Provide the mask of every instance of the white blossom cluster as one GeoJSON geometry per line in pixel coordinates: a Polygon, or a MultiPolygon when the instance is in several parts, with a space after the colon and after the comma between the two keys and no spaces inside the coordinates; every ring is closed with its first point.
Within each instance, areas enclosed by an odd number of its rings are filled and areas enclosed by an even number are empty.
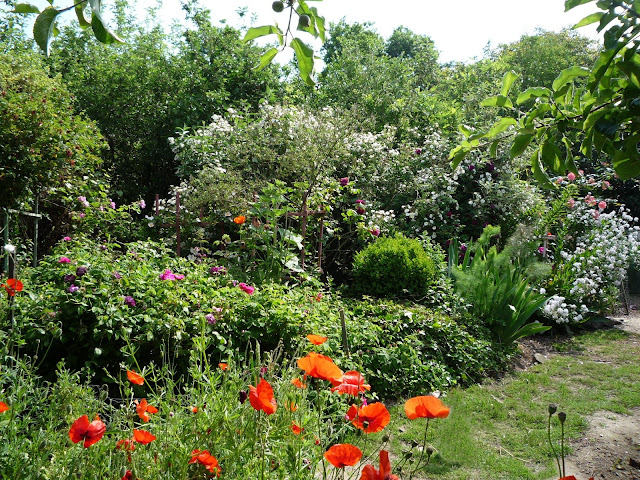
{"type": "Polygon", "coordinates": [[[588,311],[602,313],[615,302],[619,294],[619,287],[624,280],[629,266],[640,262],[640,229],[636,224],[639,219],[630,217],[628,210],[623,206],[607,212],[586,202],[581,201],[576,203],[566,219],[571,233],[575,238],[575,246],[570,250],[566,248],[559,252],[561,260],[555,282],[550,286],[559,295],[554,301],[549,300],[543,310],[545,315],[559,323],[578,322],[582,321],[588,311]],[[562,303],[556,299],[562,297],[562,303]]]}

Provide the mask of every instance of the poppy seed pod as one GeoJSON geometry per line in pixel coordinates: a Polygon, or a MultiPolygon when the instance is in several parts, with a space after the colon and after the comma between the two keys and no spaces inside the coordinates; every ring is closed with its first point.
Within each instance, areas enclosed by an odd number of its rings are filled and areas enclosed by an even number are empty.
{"type": "Polygon", "coordinates": [[[553,404],[550,404],[548,408],[549,412],[549,415],[553,415],[557,410],[557,405],[553,404]]]}
{"type": "Polygon", "coordinates": [[[558,417],[561,423],[564,423],[566,419],[566,413],[564,412],[559,412],[558,415],[558,417]]]}

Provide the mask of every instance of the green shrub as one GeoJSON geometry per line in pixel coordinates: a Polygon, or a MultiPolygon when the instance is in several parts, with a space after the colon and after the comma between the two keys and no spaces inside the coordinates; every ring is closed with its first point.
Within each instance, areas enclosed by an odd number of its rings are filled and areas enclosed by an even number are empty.
{"type": "Polygon", "coordinates": [[[441,251],[426,241],[427,251],[419,240],[406,238],[401,236],[397,236],[378,239],[356,255],[353,262],[354,290],[358,293],[380,297],[405,298],[409,297],[418,298],[426,296],[430,287],[436,283],[440,276],[444,263],[441,251]]]}

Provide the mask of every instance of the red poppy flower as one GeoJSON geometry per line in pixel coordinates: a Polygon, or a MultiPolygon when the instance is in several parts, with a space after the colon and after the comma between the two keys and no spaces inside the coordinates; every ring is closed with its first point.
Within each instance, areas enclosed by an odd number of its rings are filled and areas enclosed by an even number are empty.
{"type": "Polygon", "coordinates": [[[352,421],[352,424],[366,433],[375,433],[381,431],[390,421],[390,415],[386,407],[381,402],[377,402],[358,409],[356,414],[352,421]]]}
{"type": "Polygon", "coordinates": [[[134,429],[134,438],[135,442],[145,445],[150,443],[156,439],[156,436],[147,431],[143,430],[134,429]]]}
{"type": "MultiPolygon", "coordinates": [[[[121,480],[134,480],[133,474],[130,470],[128,470],[124,473],[126,474],[122,477],[121,476],[121,480]]],[[[135,480],[139,480],[136,476],[136,478],[135,480]]]]}
{"type": "Polygon", "coordinates": [[[292,432],[296,435],[300,435],[304,428],[301,427],[294,422],[292,422],[291,428],[292,432]]]}
{"type": "Polygon", "coordinates": [[[129,381],[137,385],[143,385],[144,381],[144,377],[140,375],[134,371],[130,370],[127,370],[127,376],[129,381]]]}
{"type": "Polygon", "coordinates": [[[358,371],[349,371],[344,374],[341,382],[333,380],[330,382],[335,386],[331,389],[332,393],[336,391],[341,394],[346,394],[356,396],[360,393],[362,393],[371,389],[370,385],[366,384],[363,376],[358,371]]]}
{"type": "Polygon", "coordinates": [[[337,468],[343,468],[346,466],[353,466],[359,462],[362,456],[362,451],[358,448],[349,444],[336,444],[331,447],[325,452],[324,457],[333,465],[337,468]]]}
{"type": "Polygon", "coordinates": [[[5,289],[7,292],[9,296],[15,296],[16,293],[22,291],[23,289],[23,283],[17,279],[11,278],[7,280],[7,283],[2,285],[5,289]]]}
{"type": "Polygon", "coordinates": [[[189,463],[198,463],[204,465],[206,469],[218,476],[222,473],[219,465],[217,459],[213,456],[207,450],[203,451],[196,449],[191,452],[192,457],[189,463]]]}
{"type": "Polygon", "coordinates": [[[246,216],[242,215],[241,215],[234,217],[233,221],[235,224],[240,225],[244,224],[246,220],[246,216]]]}
{"type": "Polygon", "coordinates": [[[342,370],[327,356],[315,352],[310,352],[307,356],[297,360],[298,367],[306,371],[306,375],[325,380],[330,380],[341,381],[343,374],[342,370]]]}
{"type": "Polygon", "coordinates": [[[373,465],[366,465],[362,472],[361,480],[399,480],[398,476],[391,474],[391,467],[389,459],[388,452],[384,450],[381,450],[379,455],[380,457],[380,468],[378,472],[373,465]]]}
{"type": "MultiPolygon", "coordinates": [[[[560,479],[561,480],[577,480],[577,478],[575,476],[571,475],[572,476],[567,476],[560,479]]],[[[594,478],[592,477],[588,480],[594,480],[594,478]]]]}
{"type": "Polygon", "coordinates": [[[406,401],[405,406],[405,412],[408,418],[411,420],[418,418],[445,418],[450,414],[450,409],[434,396],[430,395],[428,396],[420,396],[412,398],[406,401]]]}
{"type": "Polygon", "coordinates": [[[300,379],[296,378],[292,380],[291,379],[291,383],[298,388],[303,389],[307,387],[305,383],[303,383],[300,379]]]}
{"type": "Polygon", "coordinates": [[[144,422],[149,422],[150,418],[147,412],[153,414],[158,412],[157,408],[148,404],[146,399],[142,399],[137,405],[136,410],[139,416],[144,422]]]}
{"type": "Polygon", "coordinates": [[[5,403],[1,401],[0,402],[0,413],[2,413],[8,410],[9,410],[10,407],[5,403]]]}
{"type": "Polygon", "coordinates": [[[116,449],[124,451],[130,452],[135,450],[135,441],[132,437],[131,439],[123,439],[119,440],[116,444],[116,449]]]}
{"type": "Polygon", "coordinates": [[[84,440],[84,448],[87,448],[100,440],[103,436],[106,430],[106,426],[96,414],[95,420],[90,423],[87,415],[84,415],[77,419],[72,425],[69,431],[69,437],[74,444],[84,440]]]}
{"type": "Polygon", "coordinates": [[[309,334],[308,336],[307,334],[307,338],[312,344],[316,345],[320,345],[326,342],[328,338],[323,336],[313,334],[309,334]]]}
{"type": "Polygon", "coordinates": [[[277,405],[271,385],[262,377],[257,387],[249,386],[250,391],[249,394],[249,399],[253,408],[258,411],[263,410],[268,416],[276,412],[277,405]]]}
{"type": "Polygon", "coordinates": [[[224,371],[228,369],[228,365],[229,364],[225,363],[222,362],[218,364],[219,368],[224,371]]]}

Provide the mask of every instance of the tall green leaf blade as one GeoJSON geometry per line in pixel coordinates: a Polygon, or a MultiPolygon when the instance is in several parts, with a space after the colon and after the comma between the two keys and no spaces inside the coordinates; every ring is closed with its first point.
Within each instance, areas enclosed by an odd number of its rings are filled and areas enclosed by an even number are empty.
{"type": "Polygon", "coordinates": [[[94,10],[92,13],[92,19],[91,23],[92,29],[97,40],[102,43],[106,44],[121,43],[126,43],[109,29],[104,22],[100,13],[94,10]]]}
{"type": "Polygon", "coordinates": [[[312,78],[314,67],[314,60],[313,49],[312,49],[298,38],[297,37],[292,40],[290,45],[294,49],[298,63],[298,65],[300,76],[310,87],[316,85],[312,78]]]}
{"type": "Polygon", "coordinates": [[[500,95],[507,96],[513,84],[518,77],[516,73],[512,71],[508,71],[503,77],[502,85],[500,95]]]}
{"type": "Polygon", "coordinates": [[[518,95],[516,102],[519,105],[532,98],[549,98],[552,92],[548,88],[542,87],[530,87],[525,90],[518,95]]]}
{"type": "Polygon", "coordinates": [[[574,66],[566,69],[561,72],[559,76],[555,79],[552,85],[553,90],[557,91],[564,86],[570,81],[575,78],[580,77],[585,77],[589,75],[589,70],[582,67],[574,66]]]}
{"type": "Polygon", "coordinates": [[[271,25],[267,25],[259,27],[253,27],[248,30],[243,39],[243,41],[247,42],[256,38],[272,34],[282,34],[281,30],[277,26],[271,25]]]}
{"type": "Polygon", "coordinates": [[[260,64],[255,69],[259,71],[263,69],[271,63],[273,59],[277,54],[278,53],[278,49],[274,47],[272,47],[260,57],[260,64]]]}
{"type": "Polygon", "coordinates": [[[54,34],[54,27],[57,16],[60,12],[60,11],[52,7],[48,7],[40,13],[36,19],[33,28],[33,32],[34,38],[38,46],[44,51],[48,57],[50,53],[50,42],[54,34]]]}
{"type": "Polygon", "coordinates": [[[24,14],[40,13],[40,9],[36,6],[28,3],[18,3],[18,5],[17,3],[12,11],[11,9],[11,13],[24,14]]]}
{"type": "Polygon", "coordinates": [[[575,29],[598,22],[602,18],[605,13],[603,12],[598,12],[587,16],[574,25],[572,28],[575,29]]]}
{"type": "Polygon", "coordinates": [[[326,22],[325,18],[319,15],[316,7],[311,7],[310,9],[313,14],[318,35],[323,44],[326,40],[326,22]]]}
{"type": "Polygon", "coordinates": [[[524,152],[531,141],[535,136],[531,134],[518,134],[515,138],[510,150],[510,158],[514,158],[520,155],[524,152]]]}
{"type": "Polygon", "coordinates": [[[591,2],[595,0],[565,0],[565,12],[566,12],[575,7],[581,5],[591,2]]]}
{"type": "Polygon", "coordinates": [[[494,137],[508,129],[509,126],[516,125],[517,121],[513,118],[509,117],[503,117],[495,123],[491,128],[487,135],[489,137],[494,137]]]}
{"type": "Polygon", "coordinates": [[[85,29],[91,25],[90,21],[87,20],[84,14],[84,3],[77,3],[74,8],[79,24],[82,29],[85,29]]]}

